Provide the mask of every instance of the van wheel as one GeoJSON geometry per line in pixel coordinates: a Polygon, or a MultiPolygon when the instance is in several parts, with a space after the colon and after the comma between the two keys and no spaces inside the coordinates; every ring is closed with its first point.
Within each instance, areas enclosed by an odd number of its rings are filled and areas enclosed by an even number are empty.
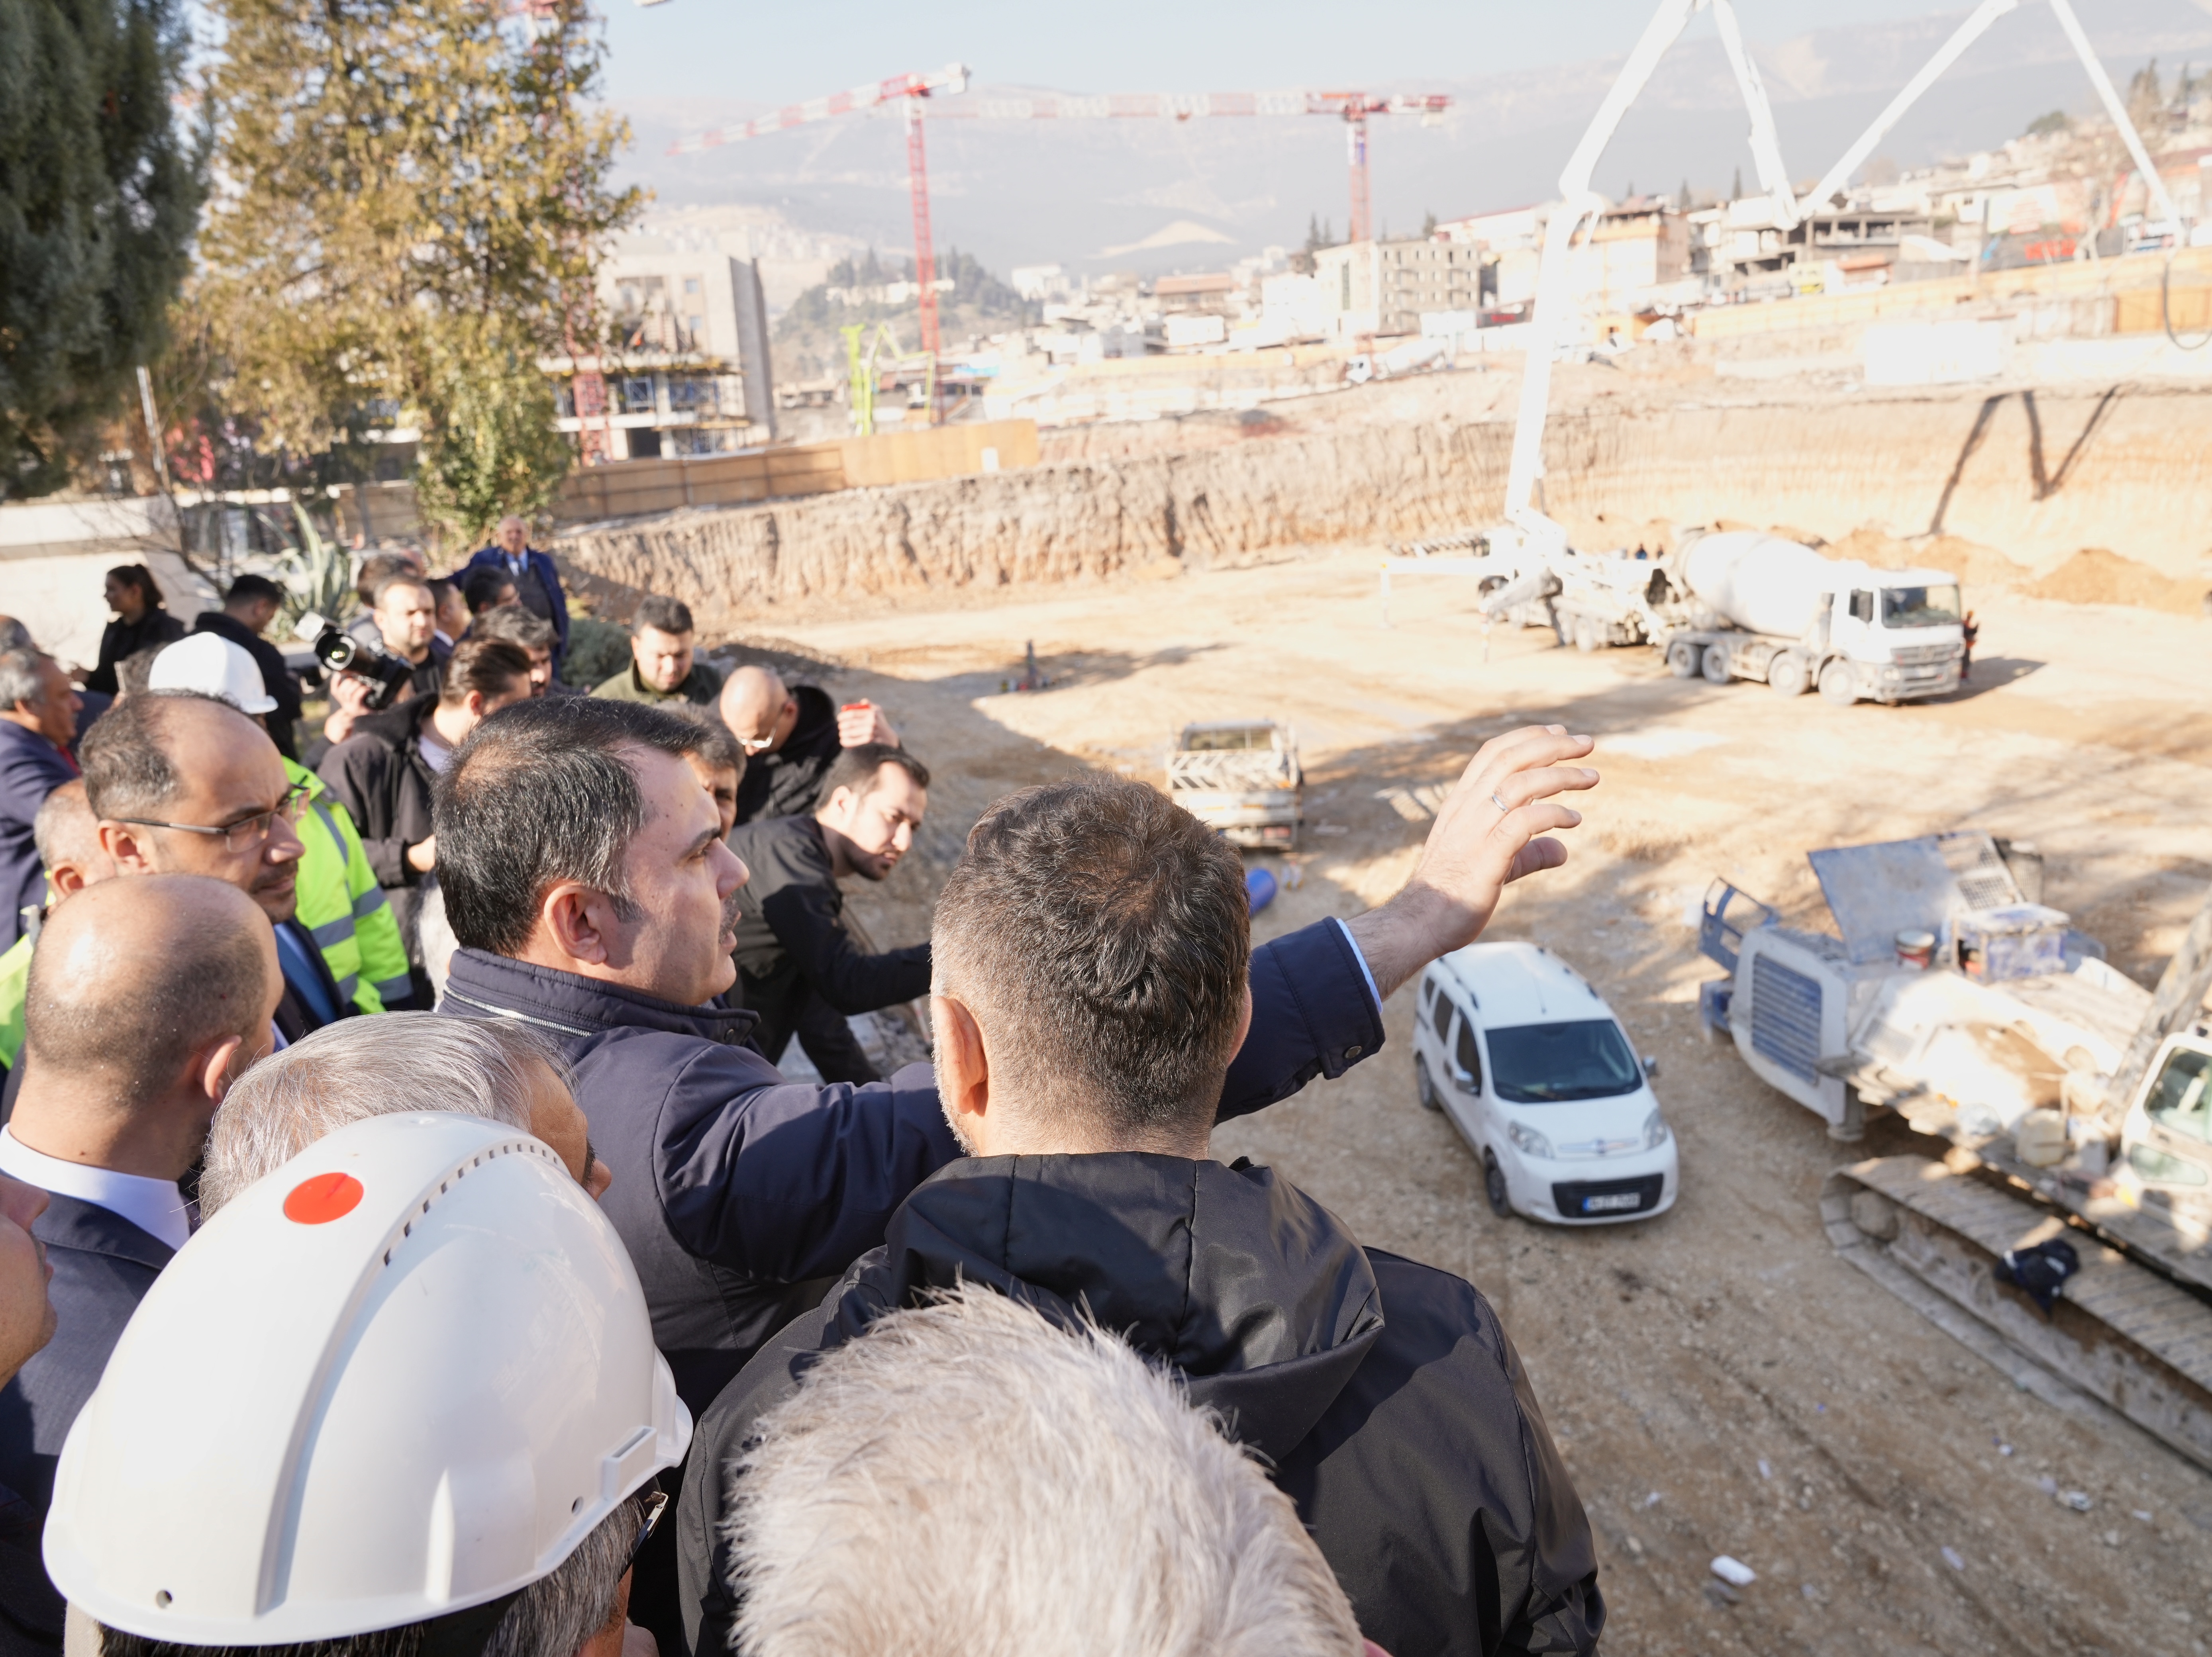
{"type": "Polygon", "coordinates": [[[1668,666],[1675,677],[1686,680],[1698,677],[1701,668],[1701,652],[1695,641],[1680,639],[1668,646],[1666,657],[1668,666]]]}
{"type": "Polygon", "coordinates": [[[1425,1058],[1417,1055],[1415,1059],[1417,1095],[1419,1102],[1425,1109],[1433,1112],[1441,1112],[1443,1107],[1441,1098],[1434,1084],[1425,1058]]]}
{"type": "Polygon", "coordinates": [[[1494,1215],[1502,1219],[1510,1219],[1513,1214],[1507,1181],[1493,1151],[1484,1151],[1484,1181],[1486,1198],[1494,1215]]]}
{"type": "Polygon", "coordinates": [[[1724,646],[1717,644],[1706,646],[1702,659],[1703,676],[1710,683],[1719,686],[1729,683],[1733,677],[1729,664],[1729,652],[1724,646]]]}
{"type": "Polygon", "coordinates": [[[1808,687],[1808,668],[1803,658],[1792,652],[1777,653],[1769,665],[1767,683],[1777,694],[1785,698],[1793,698],[1802,694],[1808,687]]]}
{"type": "Polygon", "coordinates": [[[1855,703],[1858,697],[1856,678],[1848,663],[1840,659],[1831,660],[1823,669],[1819,678],[1819,691],[1825,701],[1838,707],[1849,707],[1855,703]]]}

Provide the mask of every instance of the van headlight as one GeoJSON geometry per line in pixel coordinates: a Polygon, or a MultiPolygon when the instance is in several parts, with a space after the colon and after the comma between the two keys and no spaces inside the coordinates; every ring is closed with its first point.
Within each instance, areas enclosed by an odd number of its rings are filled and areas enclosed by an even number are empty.
{"type": "Polygon", "coordinates": [[[1647,1118],[1644,1126],[1644,1148],[1653,1150],[1667,1143],[1671,1134],[1660,1109],[1655,1107],[1647,1118]]]}
{"type": "Polygon", "coordinates": [[[1527,1156],[1542,1160],[1554,1160],[1553,1148],[1547,1137],[1536,1129],[1519,1121],[1510,1121],[1507,1127],[1507,1135],[1510,1142],[1527,1156]]]}

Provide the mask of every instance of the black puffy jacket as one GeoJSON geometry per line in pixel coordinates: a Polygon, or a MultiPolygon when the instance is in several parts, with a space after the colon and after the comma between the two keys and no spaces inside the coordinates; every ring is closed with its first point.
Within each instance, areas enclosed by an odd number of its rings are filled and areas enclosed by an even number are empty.
{"type": "Polygon", "coordinates": [[[860,1335],[878,1315],[963,1281],[986,1284],[1072,1326],[1082,1308],[1183,1376],[1194,1402],[1218,1409],[1237,1436],[1266,1455],[1349,1596],[1364,1634],[1396,1657],[1595,1651],[1603,1622],[1592,1533],[1515,1350],[1484,1297],[1462,1278],[1360,1245],[1334,1216],[1266,1168],[1138,1153],[963,1160],[941,1169],[909,1198],[889,1226],[885,1244],[859,1260],[821,1306],[775,1336],[700,1419],[678,1502],[677,1542],[686,1633],[695,1653],[726,1651],[733,1609],[720,1539],[726,1468],[765,1412],[792,1394],[813,1357],[860,1335]]]}

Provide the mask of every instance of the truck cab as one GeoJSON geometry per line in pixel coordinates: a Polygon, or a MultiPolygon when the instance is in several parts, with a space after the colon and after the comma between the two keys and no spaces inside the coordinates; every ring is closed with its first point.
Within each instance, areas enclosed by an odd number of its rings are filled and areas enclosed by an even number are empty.
{"type": "Polygon", "coordinates": [[[1964,654],[1962,595],[1956,576],[1934,569],[1879,570],[1855,562],[1837,566],[1838,584],[1827,617],[1827,652],[1818,671],[1817,683],[1825,698],[1844,703],[1863,699],[1889,703],[1941,695],[1958,688],[1964,654]]]}

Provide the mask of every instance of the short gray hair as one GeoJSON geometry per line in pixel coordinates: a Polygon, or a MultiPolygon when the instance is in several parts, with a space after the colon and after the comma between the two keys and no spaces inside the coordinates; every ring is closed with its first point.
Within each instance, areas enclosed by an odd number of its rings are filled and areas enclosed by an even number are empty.
{"type": "Polygon", "coordinates": [[[762,1418],[757,1442],[732,1475],[732,1589],[741,1599],[735,1646],[747,1657],[1359,1657],[1363,1642],[1346,1597],[1289,1500],[1182,1390],[1110,1332],[1091,1326],[1066,1333],[1027,1307],[973,1284],[924,1308],[893,1313],[809,1369],[797,1393],[762,1418]]]}
{"type": "Polygon", "coordinates": [[[27,644],[0,651],[0,711],[11,711],[26,701],[36,705],[42,701],[46,687],[46,665],[49,659],[34,646],[27,644]]]}
{"type": "Polygon", "coordinates": [[[424,1111],[472,1115],[528,1132],[537,1066],[548,1066],[566,1083],[566,1066],[558,1054],[526,1027],[506,1021],[467,1019],[419,1011],[398,1011],[333,1023],[254,1064],[228,1092],[212,1124],[200,1186],[201,1212],[208,1217],[255,1182],[333,1131],[369,1117],[424,1111]]]}
{"type": "Polygon", "coordinates": [[[12,616],[0,616],[0,652],[34,647],[34,640],[27,627],[18,619],[12,616]]]}

